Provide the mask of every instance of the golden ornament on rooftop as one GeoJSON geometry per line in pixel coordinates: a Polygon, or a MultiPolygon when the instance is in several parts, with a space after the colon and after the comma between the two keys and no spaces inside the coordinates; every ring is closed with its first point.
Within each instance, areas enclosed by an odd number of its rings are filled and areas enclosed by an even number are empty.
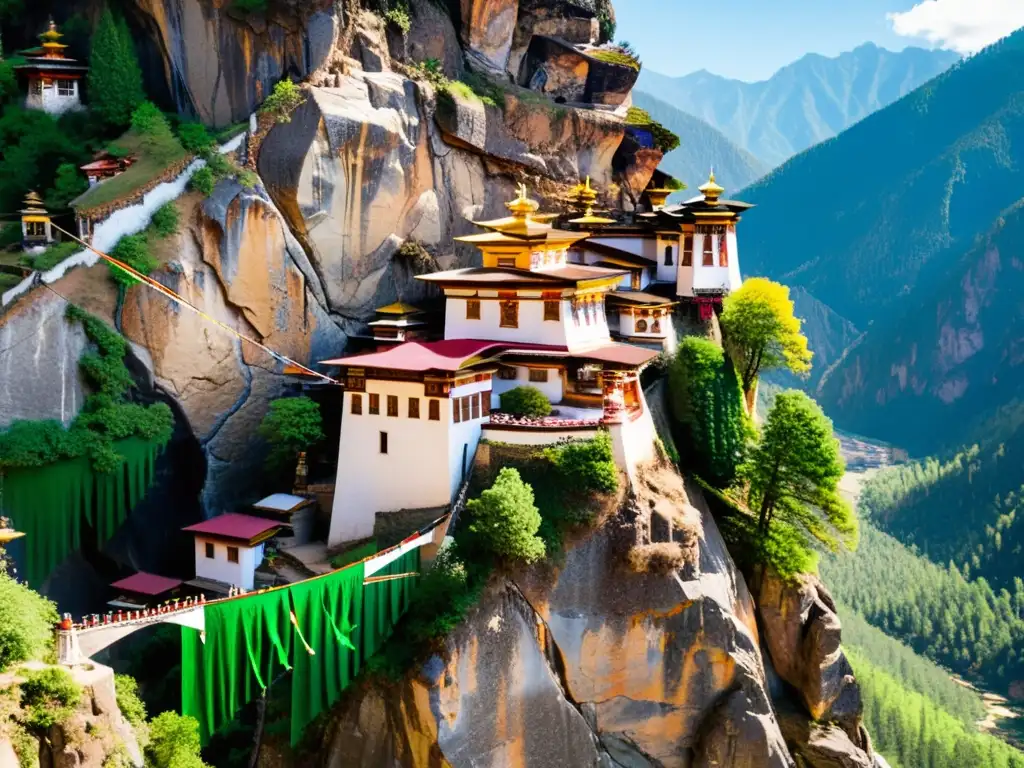
{"type": "Polygon", "coordinates": [[[505,204],[514,217],[520,219],[525,219],[531,214],[538,210],[539,202],[528,197],[527,189],[525,184],[519,184],[517,188],[518,194],[517,198],[505,204]]]}
{"type": "Polygon", "coordinates": [[[697,188],[703,195],[706,201],[710,203],[716,203],[724,191],[724,188],[717,184],[713,170],[712,168],[708,182],[697,188]]]}

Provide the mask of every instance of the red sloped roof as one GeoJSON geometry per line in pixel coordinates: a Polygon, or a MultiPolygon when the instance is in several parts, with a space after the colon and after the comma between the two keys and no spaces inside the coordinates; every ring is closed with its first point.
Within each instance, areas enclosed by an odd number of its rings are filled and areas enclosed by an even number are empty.
{"type": "Polygon", "coordinates": [[[145,572],[138,572],[128,577],[112,583],[111,587],[140,594],[155,596],[171,590],[181,585],[183,581],[145,572]]]}
{"type": "Polygon", "coordinates": [[[488,352],[498,353],[508,347],[527,348],[541,350],[564,351],[565,347],[531,344],[521,344],[488,340],[452,339],[434,342],[407,342],[380,352],[350,356],[321,362],[327,365],[346,365],[408,371],[424,371],[428,370],[457,371],[473,358],[488,352]]]}
{"type": "Polygon", "coordinates": [[[226,513],[194,525],[183,528],[184,531],[204,534],[248,541],[253,538],[272,529],[281,527],[280,522],[264,518],[235,513],[226,513]]]}

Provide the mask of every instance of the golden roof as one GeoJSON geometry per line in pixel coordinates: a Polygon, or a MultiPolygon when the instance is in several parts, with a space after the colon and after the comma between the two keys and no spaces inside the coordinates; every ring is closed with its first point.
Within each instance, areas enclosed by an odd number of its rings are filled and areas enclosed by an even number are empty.
{"type": "Polygon", "coordinates": [[[29,191],[24,200],[25,208],[19,212],[23,214],[39,215],[46,216],[47,212],[39,195],[34,191],[29,191]]]}
{"type": "Polygon", "coordinates": [[[54,21],[51,16],[48,23],[48,29],[38,36],[46,43],[56,43],[59,38],[64,36],[59,32],[54,21]]]}
{"type": "Polygon", "coordinates": [[[579,234],[553,229],[550,222],[560,215],[556,213],[536,213],[539,207],[538,201],[529,198],[525,184],[520,184],[517,188],[517,198],[505,204],[512,214],[511,216],[492,220],[472,222],[477,226],[492,232],[455,238],[459,242],[476,243],[487,243],[524,241],[575,240],[580,238],[579,234]]]}
{"type": "Polygon", "coordinates": [[[717,203],[719,199],[724,192],[724,188],[717,184],[714,173],[712,168],[708,181],[697,189],[702,193],[706,201],[710,203],[717,203]]]}
{"type": "Polygon", "coordinates": [[[588,175],[583,184],[578,184],[570,193],[570,200],[574,208],[583,211],[583,215],[569,220],[569,223],[580,225],[599,225],[615,223],[616,220],[595,215],[593,208],[598,196],[598,191],[591,186],[590,179],[588,175]]]}
{"type": "Polygon", "coordinates": [[[405,303],[401,301],[398,301],[387,305],[380,307],[375,310],[378,314],[384,314],[403,315],[421,313],[421,309],[413,305],[405,303]]]}
{"type": "Polygon", "coordinates": [[[11,528],[3,527],[0,530],[0,545],[8,543],[16,539],[26,535],[22,532],[17,531],[11,528]]]}

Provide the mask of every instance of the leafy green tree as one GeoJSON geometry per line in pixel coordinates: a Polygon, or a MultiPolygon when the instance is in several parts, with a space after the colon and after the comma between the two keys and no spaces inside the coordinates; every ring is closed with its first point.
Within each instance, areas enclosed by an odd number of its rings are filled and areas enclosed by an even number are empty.
{"type": "Polygon", "coordinates": [[[141,135],[153,135],[170,133],[170,128],[168,122],[160,110],[151,101],[142,101],[131,113],[130,123],[132,130],[141,135]]]}
{"type": "Polygon", "coordinates": [[[104,7],[92,39],[88,78],[90,109],[109,129],[122,129],[130,123],[133,112],[145,99],[142,81],[142,75],[135,52],[131,36],[123,17],[115,19],[109,7],[104,7]]]}
{"type": "Polygon", "coordinates": [[[774,522],[787,524],[804,537],[806,545],[813,539],[833,550],[841,544],[853,549],[857,541],[857,523],[851,507],[839,494],[838,483],[844,472],[844,465],[831,423],[816,403],[803,392],[791,390],[779,393],[767,417],[762,436],[742,470],[742,475],[749,481],[748,504],[757,512],[759,534],[765,537],[774,522]]]}
{"type": "Polygon", "coordinates": [[[271,402],[269,411],[264,417],[259,427],[259,434],[270,444],[270,452],[268,456],[268,465],[275,469],[285,469],[293,466],[298,454],[324,438],[322,427],[322,420],[318,404],[309,397],[300,397],[282,398],[271,402]]]}
{"type": "Polygon", "coordinates": [[[58,618],[55,605],[25,585],[12,578],[5,569],[0,569],[0,672],[15,663],[44,658],[52,649],[53,634],[52,629],[58,618]]]}
{"type": "Polygon", "coordinates": [[[18,210],[26,192],[32,189],[42,190],[54,182],[60,164],[69,163],[77,167],[88,160],[84,137],[80,136],[65,115],[59,120],[40,110],[27,110],[20,106],[9,105],[0,110],[0,210],[18,210]]]}
{"type": "Polygon", "coordinates": [[[158,208],[154,213],[151,220],[150,226],[156,235],[162,238],[168,237],[174,234],[178,231],[179,221],[179,211],[173,200],[158,208]]]}
{"type": "Polygon", "coordinates": [[[744,281],[741,287],[725,299],[720,320],[725,346],[736,365],[747,400],[748,411],[753,412],[756,383],[761,372],[776,368],[785,368],[797,374],[809,373],[812,354],[808,347],[806,338],[801,332],[801,321],[793,315],[793,306],[787,287],[764,278],[751,278],[744,281]]]}
{"type": "Polygon", "coordinates": [[[194,122],[181,123],[178,129],[178,137],[183,147],[188,151],[197,155],[203,156],[213,149],[215,143],[213,138],[202,123],[194,122]]]}
{"type": "Polygon", "coordinates": [[[10,62],[0,58],[0,103],[14,99],[18,94],[18,85],[13,66],[10,62]]]}
{"type": "Polygon", "coordinates": [[[114,679],[116,700],[120,711],[130,724],[137,727],[145,723],[147,716],[145,705],[138,693],[138,684],[134,677],[123,674],[116,674],[114,679]]]}
{"type": "Polygon", "coordinates": [[[586,493],[591,492],[610,493],[618,489],[619,473],[615,464],[610,435],[603,430],[598,436],[590,440],[572,441],[565,445],[546,449],[544,454],[553,464],[559,475],[559,479],[564,488],[575,493],[586,493]]]}
{"type": "MultiPolygon", "coordinates": [[[[147,275],[158,266],[158,262],[150,253],[147,239],[144,233],[122,237],[111,251],[110,255],[143,275],[147,275]]],[[[118,266],[108,263],[111,278],[120,286],[127,288],[139,281],[128,272],[118,266]]]]}
{"type": "Polygon", "coordinates": [[[155,768],[207,768],[200,757],[200,739],[198,722],[193,718],[168,711],[162,713],[150,722],[150,740],[145,749],[146,765],[155,768]]]}
{"type": "Polygon", "coordinates": [[[88,187],[88,182],[78,167],[72,163],[63,163],[58,167],[53,186],[45,195],[45,204],[51,212],[62,210],[67,207],[70,201],[84,192],[88,187]]]}
{"type": "Polygon", "coordinates": [[[547,398],[538,388],[530,386],[519,386],[500,394],[500,406],[502,411],[509,414],[537,418],[542,418],[551,414],[551,405],[547,398]]]}
{"type": "Polygon", "coordinates": [[[72,715],[81,698],[81,689],[66,670],[60,667],[47,667],[40,670],[27,672],[27,680],[21,684],[21,704],[25,714],[23,720],[24,725],[37,733],[45,734],[52,726],[65,721],[72,715]]]}
{"type": "Polygon", "coordinates": [[[273,115],[278,123],[285,123],[290,122],[292,113],[305,102],[305,96],[302,92],[291,80],[286,78],[275,85],[271,95],[266,99],[259,109],[260,113],[267,113],[273,115]]]}
{"type": "Polygon", "coordinates": [[[469,530],[480,537],[486,549],[498,557],[527,562],[533,562],[545,557],[544,541],[536,535],[541,525],[541,516],[534,502],[534,494],[532,488],[522,480],[518,470],[504,466],[492,486],[481,493],[480,497],[469,501],[466,508],[473,518],[469,530]]]}
{"type": "Polygon", "coordinates": [[[708,340],[695,337],[687,337],[682,342],[669,370],[670,408],[680,431],[679,444],[694,462],[698,472],[719,487],[728,486],[735,477],[737,468],[742,462],[752,435],[752,428],[743,408],[743,397],[733,365],[719,346],[708,340]]]}

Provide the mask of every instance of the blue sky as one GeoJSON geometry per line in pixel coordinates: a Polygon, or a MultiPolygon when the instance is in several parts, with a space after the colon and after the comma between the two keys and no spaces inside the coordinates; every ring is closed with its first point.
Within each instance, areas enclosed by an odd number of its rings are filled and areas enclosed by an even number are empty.
{"type": "Polygon", "coordinates": [[[628,40],[638,52],[646,67],[664,74],[681,75],[703,69],[728,77],[751,81],[769,78],[776,70],[810,52],[833,56],[869,41],[896,51],[911,45],[949,48],[964,53],[970,53],[1024,25],[1024,0],[613,0],[618,24],[616,40],[628,40]]]}

